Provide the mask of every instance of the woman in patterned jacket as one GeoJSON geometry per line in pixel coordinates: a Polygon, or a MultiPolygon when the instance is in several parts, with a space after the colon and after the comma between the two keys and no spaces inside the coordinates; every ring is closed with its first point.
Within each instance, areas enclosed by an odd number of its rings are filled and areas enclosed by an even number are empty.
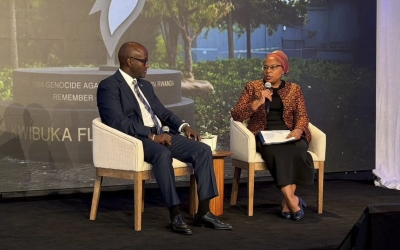
{"type": "Polygon", "coordinates": [[[295,195],[297,185],[312,185],[314,181],[314,170],[312,157],[307,151],[311,136],[308,126],[309,121],[304,98],[300,86],[294,83],[282,80],[282,77],[289,72],[289,63],[288,58],[283,51],[277,50],[267,55],[263,64],[263,79],[251,81],[247,83],[236,105],[231,112],[232,118],[236,121],[247,122],[249,130],[253,132],[256,137],[256,146],[257,150],[261,155],[277,186],[281,191],[283,195],[281,216],[286,219],[299,220],[304,216],[303,206],[307,206],[303,199],[295,195]],[[295,141],[280,144],[264,145],[259,140],[257,133],[263,130],[291,130],[287,137],[295,137],[295,141]],[[264,87],[270,84],[271,88],[264,87]]]}

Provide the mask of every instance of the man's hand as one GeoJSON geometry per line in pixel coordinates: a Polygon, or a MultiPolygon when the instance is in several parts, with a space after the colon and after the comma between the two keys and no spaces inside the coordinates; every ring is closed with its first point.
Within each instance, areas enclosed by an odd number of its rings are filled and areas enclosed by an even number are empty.
{"type": "MultiPolygon", "coordinates": [[[[154,135],[154,140],[152,140],[163,145],[167,145],[170,146],[172,145],[172,137],[167,133],[162,133],[164,134],[160,134],[154,135]]],[[[151,138],[149,139],[152,139],[152,135],[151,138]]]]}
{"type": "Polygon", "coordinates": [[[189,138],[193,137],[195,140],[200,141],[200,139],[199,134],[195,131],[189,126],[185,125],[182,129],[183,133],[184,131],[185,136],[189,138]]]}

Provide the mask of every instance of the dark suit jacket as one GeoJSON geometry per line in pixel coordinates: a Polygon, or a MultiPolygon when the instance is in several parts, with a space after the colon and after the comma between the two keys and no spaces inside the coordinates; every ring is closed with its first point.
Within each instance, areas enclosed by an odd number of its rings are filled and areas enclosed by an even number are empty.
{"type": "MultiPolygon", "coordinates": [[[[99,84],[97,92],[97,104],[102,122],[111,127],[130,135],[138,138],[143,137],[147,137],[150,132],[150,127],[144,126],[143,120],[138,102],[135,97],[131,89],[118,69],[115,74],[101,81],[99,84]]],[[[154,112],[160,120],[163,126],[167,125],[170,129],[170,133],[177,133],[179,126],[183,123],[181,119],[176,116],[163,105],[155,94],[152,84],[144,79],[137,79],[140,88],[154,112]]]]}
{"type": "MultiPolygon", "coordinates": [[[[139,104],[134,95],[133,92],[119,71],[118,70],[115,74],[101,81],[99,84],[97,92],[97,103],[102,122],[109,126],[141,140],[143,144],[144,156],[144,160],[153,166],[153,171],[162,194],[168,207],[179,204],[180,202],[175,187],[174,173],[172,169],[172,160],[167,157],[176,158],[184,162],[190,162],[194,166],[198,191],[199,200],[210,199],[218,195],[213,165],[213,159],[210,147],[198,141],[189,139],[187,137],[178,135],[171,135],[173,142],[172,146],[165,146],[153,141],[147,137],[150,132],[150,127],[144,126],[143,120],[139,104]]],[[[169,126],[170,130],[177,131],[182,124],[182,120],[164,107],[155,94],[151,83],[142,79],[138,79],[139,87],[146,98],[152,109],[163,125],[169,126]]]]}

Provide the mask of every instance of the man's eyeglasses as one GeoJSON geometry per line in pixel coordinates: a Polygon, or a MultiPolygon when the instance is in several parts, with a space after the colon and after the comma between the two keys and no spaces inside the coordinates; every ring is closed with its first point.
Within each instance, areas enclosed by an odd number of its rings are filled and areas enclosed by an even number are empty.
{"type": "Polygon", "coordinates": [[[131,57],[128,58],[133,59],[134,59],[143,63],[143,64],[145,67],[148,63],[148,59],[146,58],[147,59],[142,59],[131,57]]]}
{"type": "Polygon", "coordinates": [[[268,71],[268,69],[274,70],[277,69],[277,68],[283,66],[281,65],[277,65],[265,66],[266,65],[262,66],[262,68],[264,71],[268,71]]]}

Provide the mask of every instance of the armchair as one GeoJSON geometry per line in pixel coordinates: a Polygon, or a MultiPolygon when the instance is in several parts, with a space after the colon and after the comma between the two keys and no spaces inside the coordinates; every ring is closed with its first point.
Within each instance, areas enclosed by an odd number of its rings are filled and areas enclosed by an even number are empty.
{"type": "MultiPolygon", "coordinates": [[[[233,153],[232,158],[232,164],[235,168],[232,190],[230,204],[235,205],[236,204],[240,178],[241,170],[243,169],[248,170],[248,175],[247,179],[248,183],[248,216],[253,216],[254,192],[254,183],[255,171],[262,170],[268,170],[260,154],[256,150],[256,143],[254,134],[249,130],[247,128],[245,124],[241,122],[235,121],[231,118],[230,125],[230,149],[233,153]]],[[[312,156],[314,163],[314,167],[317,171],[318,191],[318,203],[317,205],[318,213],[322,213],[323,209],[323,194],[324,172],[324,168],[326,145],[326,136],[323,132],[309,122],[309,128],[312,135],[312,140],[309,145],[309,152],[312,156]]]]}
{"type": "MultiPolygon", "coordinates": [[[[102,181],[104,177],[120,178],[133,180],[134,184],[134,227],[136,231],[141,231],[141,225],[142,213],[144,210],[144,188],[145,180],[154,179],[151,164],[144,161],[144,156],[142,142],[134,137],[128,135],[110,127],[102,123],[100,118],[96,118],[92,121],[93,139],[93,161],[96,168],[96,177],[90,214],[90,220],[95,220],[96,218],[100,195],[102,181]]],[[[197,206],[197,193],[195,180],[191,164],[187,164],[176,159],[173,159],[173,163],[174,171],[176,176],[190,175],[190,205],[189,212],[194,216],[197,206]]]]}

